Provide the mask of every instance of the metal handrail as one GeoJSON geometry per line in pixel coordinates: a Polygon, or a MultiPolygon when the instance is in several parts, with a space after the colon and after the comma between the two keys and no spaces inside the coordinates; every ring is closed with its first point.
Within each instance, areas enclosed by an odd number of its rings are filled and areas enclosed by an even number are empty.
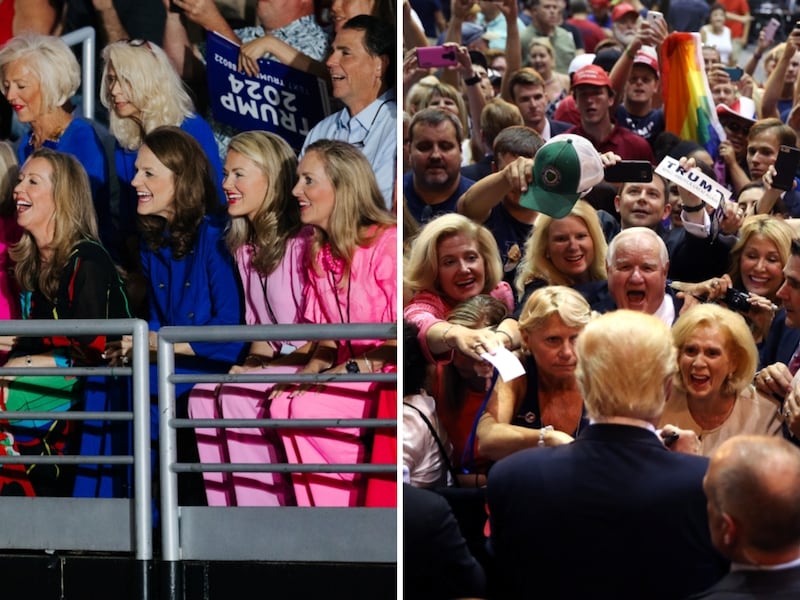
{"type": "MultiPolygon", "coordinates": [[[[175,414],[175,383],[191,381],[228,382],[296,382],[305,381],[328,382],[334,379],[345,381],[396,381],[396,374],[390,373],[332,375],[328,374],[284,376],[272,374],[175,375],[174,344],[188,342],[242,341],[300,339],[311,341],[334,339],[395,339],[397,335],[397,324],[363,324],[312,325],[308,324],[294,325],[167,327],[160,329],[158,337],[158,388],[160,421],[159,446],[161,492],[162,558],[166,561],[180,561],[181,547],[177,490],[177,474],[194,471],[213,471],[226,472],[230,470],[268,472],[358,472],[377,473],[396,472],[396,465],[310,465],[282,464],[260,465],[177,463],[176,431],[177,427],[197,427],[201,424],[221,427],[232,421],[224,419],[176,419],[175,414]]],[[[302,427],[341,426],[343,419],[315,419],[292,425],[302,427]]],[[[376,420],[371,425],[397,428],[396,420],[376,420]]],[[[252,419],[252,425],[263,427],[263,423],[270,419],[252,419]]],[[[351,420],[363,428],[369,420],[351,420]]]]}
{"type": "Polygon", "coordinates": [[[83,115],[86,119],[94,120],[95,114],[95,60],[96,34],[94,28],[87,26],[60,36],[61,38],[69,47],[82,44],[82,62],[83,66],[82,81],[82,91],[83,115]]]}
{"type": "MultiPolygon", "coordinates": [[[[98,374],[123,375],[132,377],[133,410],[114,413],[90,411],[7,411],[2,413],[3,419],[32,417],[53,420],[132,420],[134,434],[133,457],[127,456],[0,456],[0,464],[133,464],[134,478],[134,533],[135,555],[138,560],[148,561],[153,559],[150,458],[149,375],[148,327],[145,321],[137,319],[106,319],[63,320],[16,320],[0,321],[0,334],[21,337],[39,337],[55,335],[70,337],[89,335],[132,335],[134,341],[133,348],[132,367],[122,368],[100,367],[0,368],[0,373],[4,375],[89,375],[98,374]]],[[[59,541],[60,528],[52,527],[52,539],[46,547],[59,548],[64,542],[59,541]]],[[[48,504],[60,501],[71,503],[70,510],[79,510],[75,498],[46,498],[48,504]]],[[[32,498],[34,502],[42,498],[32,498]]]]}

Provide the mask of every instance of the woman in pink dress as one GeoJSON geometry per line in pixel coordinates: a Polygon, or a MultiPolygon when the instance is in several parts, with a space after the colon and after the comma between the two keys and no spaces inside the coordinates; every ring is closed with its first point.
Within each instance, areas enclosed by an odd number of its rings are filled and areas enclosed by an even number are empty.
{"type": "MultiPolygon", "coordinates": [[[[223,185],[231,222],[226,238],[227,246],[234,255],[243,287],[246,323],[253,325],[298,323],[302,313],[302,300],[306,277],[304,260],[312,231],[301,223],[299,206],[292,195],[297,160],[291,147],[280,137],[263,131],[246,131],[231,139],[225,161],[223,185]]],[[[264,463],[284,462],[285,458],[279,441],[273,430],[249,428],[211,429],[201,428],[196,430],[200,461],[207,463],[241,462],[264,463]]],[[[292,493],[288,478],[278,473],[209,473],[204,473],[207,501],[210,506],[266,506],[291,504],[292,493]]],[[[234,383],[225,385],[199,384],[192,390],[189,401],[189,413],[192,418],[262,418],[266,408],[265,398],[274,385],[267,383],[234,383]]],[[[253,341],[243,364],[232,366],[230,373],[259,372],[278,356],[292,351],[304,342],[253,341]]],[[[300,367],[281,367],[291,374],[300,367]]]]}
{"type": "MultiPolygon", "coordinates": [[[[370,165],[356,148],[344,142],[319,140],[308,146],[298,168],[298,182],[293,191],[300,207],[302,222],[315,227],[308,265],[304,318],[308,323],[397,323],[397,229],[394,216],[387,211],[370,165]]],[[[372,417],[382,387],[374,383],[333,383],[313,386],[301,385],[275,391],[270,410],[272,418],[334,418],[347,419],[372,417]]],[[[310,358],[299,373],[366,373],[393,370],[396,364],[396,340],[331,340],[317,342],[310,358]]],[[[356,464],[366,459],[361,428],[340,429],[281,429],[279,433],[289,462],[301,464],[356,464]]],[[[295,473],[291,476],[298,506],[352,506],[362,504],[365,478],[351,473],[295,473]]]]}

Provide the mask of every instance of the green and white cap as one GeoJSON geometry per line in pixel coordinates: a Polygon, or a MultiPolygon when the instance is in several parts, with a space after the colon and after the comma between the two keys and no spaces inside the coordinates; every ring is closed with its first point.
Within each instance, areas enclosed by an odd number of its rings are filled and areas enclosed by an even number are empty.
{"type": "Polygon", "coordinates": [[[567,216],[578,199],[587,193],[604,179],[604,169],[600,155],[588,139],[576,134],[561,134],[553,137],[536,152],[533,167],[533,181],[520,199],[521,206],[558,218],[567,216]]]}

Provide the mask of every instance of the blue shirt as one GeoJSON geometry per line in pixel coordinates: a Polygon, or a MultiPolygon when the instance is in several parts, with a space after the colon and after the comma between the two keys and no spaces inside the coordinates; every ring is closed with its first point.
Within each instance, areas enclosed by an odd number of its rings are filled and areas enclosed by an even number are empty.
{"type": "Polygon", "coordinates": [[[414,188],[413,181],[413,172],[409,172],[404,175],[403,182],[403,192],[405,201],[409,212],[420,225],[424,224],[443,214],[452,213],[457,212],[456,208],[458,199],[476,182],[463,176],[460,177],[458,186],[452,195],[444,201],[440,203],[431,205],[426,204],[419,196],[414,188]]]}
{"type": "MultiPolygon", "coordinates": [[[[201,223],[193,250],[179,260],[174,259],[170,247],[163,247],[154,253],[143,245],[141,251],[142,271],[148,283],[149,316],[148,323],[150,331],[157,331],[164,326],[235,325],[243,323],[241,287],[237,278],[233,259],[224,244],[222,224],[214,223],[208,215],[201,223]]],[[[192,342],[191,347],[197,356],[184,361],[201,365],[200,370],[227,370],[229,366],[237,362],[244,346],[242,342],[192,342]]]]}
{"type": "Polygon", "coordinates": [[[301,157],[309,144],[318,139],[329,139],[345,141],[354,145],[366,156],[372,167],[388,209],[392,206],[395,177],[396,159],[396,120],[397,108],[395,91],[391,89],[385,92],[357,114],[352,116],[347,107],[327,117],[314,126],[308,134],[301,151],[301,157]]]}

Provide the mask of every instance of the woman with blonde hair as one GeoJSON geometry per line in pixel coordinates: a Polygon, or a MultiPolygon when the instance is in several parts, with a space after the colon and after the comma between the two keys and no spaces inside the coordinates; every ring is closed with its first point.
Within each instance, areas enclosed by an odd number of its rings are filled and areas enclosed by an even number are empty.
{"type": "Polygon", "coordinates": [[[689,299],[693,296],[724,302],[729,290],[733,289],[747,293],[746,304],[740,312],[748,324],[757,344],[763,341],[775,316],[775,307],[782,304],[776,293],[784,281],[783,269],[789,259],[791,243],[794,233],[790,225],[783,219],[768,215],[754,215],[745,219],[738,235],[738,239],[730,251],[730,267],[727,273],[719,277],[695,284],[679,284],[675,281],[675,286],[688,293],[689,299]]]}
{"type": "MultiPolygon", "coordinates": [[[[313,227],[307,266],[303,323],[397,323],[397,228],[394,216],[388,212],[369,163],[359,150],[344,142],[322,139],[308,145],[297,169],[298,180],[292,192],[299,203],[301,223],[313,227]]],[[[382,386],[370,382],[346,383],[336,382],[313,386],[283,386],[273,389],[269,411],[273,418],[361,418],[373,415],[382,386]]],[[[310,356],[304,352],[297,359],[302,365],[297,372],[303,374],[327,374],[392,371],[396,368],[396,340],[340,340],[321,341],[314,344],[310,356]]],[[[366,451],[361,429],[285,430],[278,431],[289,462],[299,464],[339,463],[356,464],[364,460],[366,451]]],[[[297,504],[301,506],[352,506],[364,503],[365,479],[352,473],[292,473],[292,480],[297,504]]]]}
{"type": "MultiPolygon", "coordinates": [[[[312,230],[301,223],[299,205],[292,195],[297,159],[291,147],[279,136],[264,131],[247,131],[232,137],[225,162],[223,186],[228,199],[228,213],[231,219],[226,236],[226,244],[236,260],[244,293],[245,323],[253,325],[298,323],[302,318],[303,291],[306,281],[305,257],[312,230]]],[[[285,458],[274,430],[244,429],[196,429],[199,456],[202,462],[219,463],[223,461],[265,463],[282,462],[285,458]]],[[[204,473],[208,505],[280,505],[288,503],[292,497],[288,483],[280,473],[217,473],[204,473]]],[[[191,418],[257,418],[264,411],[264,398],[274,385],[267,383],[197,384],[190,393],[188,409],[191,418]]],[[[253,341],[244,362],[231,368],[231,373],[244,373],[262,369],[281,354],[300,346],[302,342],[283,343],[274,341],[253,341]]]]}
{"type": "MultiPolygon", "coordinates": [[[[123,284],[110,257],[98,240],[98,229],[86,172],[74,156],[47,149],[41,149],[34,152],[22,167],[14,193],[18,223],[24,232],[19,242],[11,249],[10,256],[16,262],[15,273],[22,289],[22,317],[28,319],[98,319],[130,317],[123,284]]],[[[10,352],[7,367],[43,367],[90,366],[102,364],[106,336],[87,336],[19,337],[10,352]]],[[[37,375],[29,376],[5,377],[2,382],[3,409],[11,411],[22,410],[46,411],[76,408],[81,396],[81,378],[37,375]]],[[[69,454],[76,437],[78,428],[75,421],[15,420],[5,424],[6,441],[20,454],[69,454]]],[[[74,470],[62,465],[30,465],[26,471],[2,468],[2,483],[17,482],[28,495],[71,495],[74,470]]],[[[17,485],[0,493],[16,493],[17,485]]]]}
{"type": "Polygon", "coordinates": [[[412,295],[411,301],[404,307],[404,318],[418,327],[420,344],[429,361],[451,360],[454,350],[480,361],[480,353],[503,346],[513,350],[519,346],[519,336],[515,320],[507,319],[494,330],[468,328],[445,322],[446,316],[456,305],[478,294],[488,294],[503,301],[513,311],[514,303],[510,286],[502,279],[503,273],[496,241],[489,230],[460,214],[451,213],[440,216],[429,222],[420,230],[411,249],[404,271],[404,286],[412,295]]]}
{"type": "Polygon", "coordinates": [[[580,291],[588,284],[605,281],[607,277],[605,261],[607,246],[600,221],[594,208],[585,200],[578,200],[568,215],[558,220],[544,214],[539,215],[532,233],[525,245],[522,262],[518,268],[515,285],[521,306],[534,290],[546,285],[562,285],[576,288],[580,291]]]}
{"type": "Polygon", "coordinates": [[[576,290],[563,286],[547,286],[534,292],[523,307],[519,321],[527,375],[507,381],[497,381],[491,397],[478,425],[477,435],[479,454],[495,461],[524,448],[559,445],[570,442],[586,423],[583,413],[583,402],[575,374],[577,362],[575,343],[579,333],[592,320],[593,314],[587,301],[576,290]]]}
{"type": "MultiPolygon", "coordinates": [[[[109,129],[115,139],[114,158],[120,193],[119,217],[123,248],[122,266],[129,270],[137,270],[136,262],[137,246],[136,215],[138,201],[136,192],[131,183],[136,173],[135,164],[137,153],[146,135],[160,126],[175,126],[185,131],[198,141],[212,168],[214,181],[221,182],[222,168],[219,149],[210,126],[196,111],[193,103],[183,83],[162,49],[156,45],[143,40],[122,40],[110,44],[103,49],[102,55],[104,63],[100,87],[100,100],[109,111],[109,129]]],[[[224,196],[220,190],[220,203],[224,196]]]]}
{"type": "Polygon", "coordinates": [[[678,370],[673,381],[673,390],[659,422],[660,428],[669,425],[694,431],[700,442],[700,453],[708,457],[724,440],[739,434],[781,435],[781,421],[778,403],[771,398],[761,395],[752,384],[758,363],[758,355],[755,343],[747,325],[742,316],[724,307],[714,304],[701,304],[686,310],[673,325],[672,337],[678,352],[677,361],[678,370]]]}
{"type": "Polygon", "coordinates": [[[0,48],[0,79],[3,93],[10,104],[16,107],[16,115],[21,123],[30,125],[30,129],[21,138],[17,147],[20,165],[37,149],[46,148],[74,155],[87,172],[101,239],[114,256],[118,255],[117,238],[111,212],[111,194],[109,184],[109,162],[104,145],[90,121],[75,115],[70,100],[81,85],[81,70],[73,51],[59,37],[28,33],[13,37],[0,48]]]}

